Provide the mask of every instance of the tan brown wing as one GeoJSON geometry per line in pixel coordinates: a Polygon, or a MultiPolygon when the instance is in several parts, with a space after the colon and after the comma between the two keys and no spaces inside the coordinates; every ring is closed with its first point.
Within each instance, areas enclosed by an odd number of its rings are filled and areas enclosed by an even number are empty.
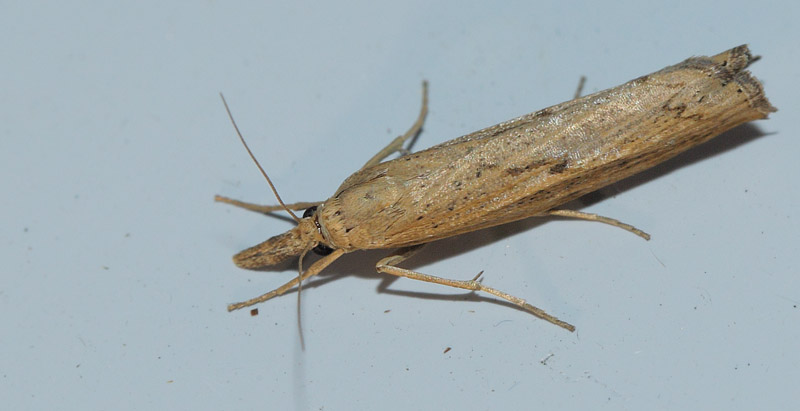
{"type": "Polygon", "coordinates": [[[760,83],[743,70],[751,58],[745,46],[712,57],[693,58],[617,87],[564,103],[471,134],[410,155],[365,169],[349,177],[320,211],[320,220],[335,246],[348,249],[388,248],[418,244],[543,213],[573,199],[650,167],[744,122],[762,118],[774,110],[764,96],[760,83]]]}

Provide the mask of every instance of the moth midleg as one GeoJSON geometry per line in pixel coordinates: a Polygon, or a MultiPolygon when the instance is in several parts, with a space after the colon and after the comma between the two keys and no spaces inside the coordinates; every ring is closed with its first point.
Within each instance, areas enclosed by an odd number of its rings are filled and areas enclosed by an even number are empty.
{"type": "Polygon", "coordinates": [[[408,150],[403,147],[404,143],[408,140],[418,135],[422,128],[428,109],[428,85],[427,81],[423,81],[422,86],[422,104],[420,112],[416,121],[405,134],[397,137],[385,147],[376,154],[360,168],[363,169],[379,163],[388,156],[396,152],[400,152],[404,154],[408,154],[408,150]]]}
{"type": "Polygon", "coordinates": [[[584,220],[601,222],[607,224],[623,229],[639,236],[646,240],[650,240],[650,235],[647,233],[633,226],[612,218],[602,216],[595,214],[572,210],[551,210],[544,214],[546,215],[582,219],[584,220]]]}
{"type": "Polygon", "coordinates": [[[421,246],[415,246],[398,250],[393,254],[382,259],[377,263],[376,268],[378,272],[452,287],[474,291],[482,291],[503,299],[512,303],[526,310],[537,317],[571,331],[575,330],[574,326],[559,319],[547,313],[543,310],[528,303],[522,299],[501,291],[484,285],[478,281],[479,274],[474,279],[465,281],[448,279],[422,273],[398,267],[395,265],[404,261],[418,251],[421,246]]]}
{"type": "MultiPolygon", "coordinates": [[[[215,195],[215,201],[224,203],[239,207],[247,210],[262,213],[269,213],[277,211],[282,211],[285,209],[280,205],[260,205],[241,201],[218,195],[215,195]]],[[[294,211],[302,211],[314,206],[318,206],[324,202],[319,201],[317,202],[301,202],[286,204],[286,207],[294,211]]]]}
{"type": "Polygon", "coordinates": [[[246,301],[227,305],[228,311],[232,311],[260,303],[281,295],[308,278],[318,274],[325,268],[346,252],[341,249],[337,249],[330,254],[318,260],[299,276],[294,278],[280,287],[262,295],[246,301]]]}

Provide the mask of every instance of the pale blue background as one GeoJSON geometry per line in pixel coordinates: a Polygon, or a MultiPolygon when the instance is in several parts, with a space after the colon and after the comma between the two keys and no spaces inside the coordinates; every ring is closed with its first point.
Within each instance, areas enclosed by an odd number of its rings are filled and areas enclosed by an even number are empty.
{"type": "Polygon", "coordinates": [[[798,248],[799,102],[797,2],[561,2],[541,5],[530,2],[345,2],[341,3],[147,2],[5,2],[0,13],[0,179],[2,281],[0,285],[0,395],[5,409],[466,409],[788,409],[796,407],[800,365],[800,293],[798,248]],[[571,98],[580,75],[588,75],[587,92],[610,87],[695,55],[713,54],[746,42],[764,58],[752,67],[779,112],[770,119],[739,129],[647,173],[605,189],[582,209],[625,220],[653,234],[650,243],[607,225],[576,221],[527,221],[439,242],[408,264],[423,272],[466,279],[485,269],[485,282],[525,298],[579,327],[574,335],[506,306],[438,286],[374,275],[373,265],[384,252],[353,253],[305,288],[302,311],[307,351],[299,350],[295,293],[259,306],[260,316],[226,312],[225,304],[258,295],[292,278],[294,265],[276,273],[237,270],[230,255],[290,227],[289,223],[212,203],[214,193],[273,204],[269,190],[235,137],[216,92],[224,91],[247,138],[287,201],[323,199],[370,156],[411,124],[418,111],[420,81],[430,80],[430,114],[417,149],[571,98]]]}

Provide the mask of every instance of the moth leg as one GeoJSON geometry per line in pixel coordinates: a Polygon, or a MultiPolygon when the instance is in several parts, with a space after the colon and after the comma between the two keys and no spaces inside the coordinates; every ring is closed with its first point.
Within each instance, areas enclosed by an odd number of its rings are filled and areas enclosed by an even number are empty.
{"type": "Polygon", "coordinates": [[[579,80],[579,82],[574,95],[574,99],[580,98],[582,94],[583,89],[585,85],[586,80],[586,76],[581,76],[579,80]]]}
{"type": "Polygon", "coordinates": [[[398,250],[393,254],[380,260],[376,266],[378,272],[452,287],[474,291],[482,291],[496,296],[512,303],[528,311],[537,317],[573,332],[575,328],[574,326],[561,320],[530,304],[524,300],[493,288],[484,285],[478,280],[482,273],[481,271],[474,279],[468,281],[447,279],[418,272],[395,266],[410,257],[419,250],[422,246],[415,246],[398,250]]]}
{"type": "Polygon", "coordinates": [[[544,214],[547,215],[574,218],[592,221],[596,221],[618,227],[637,235],[649,241],[651,235],[633,226],[611,218],[591,213],[587,213],[573,210],[551,210],[544,214]]]}
{"type": "Polygon", "coordinates": [[[422,104],[420,112],[416,121],[406,133],[396,138],[389,144],[370,159],[361,169],[380,163],[384,159],[395,152],[399,152],[407,154],[407,150],[403,148],[403,144],[409,139],[416,137],[421,131],[428,109],[428,85],[427,81],[423,81],[422,88],[422,104]]]}
{"type": "Polygon", "coordinates": [[[227,308],[229,312],[269,300],[283,294],[303,281],[312,276],[316,275],[345,253],[343,249],[337,249],[330,254],[318,260],[299,276],[294,278],[280,287],[262,295],[243,302],[229,304],[227,308]]]}
{"type": "MultiPolygon", "coordinates": [[[[215,201],[229,204],[252,211],[262,213],[268,213],[285,210],[279,205],[260,205],[244,202],[219,195],[215,195],[214,199],[215,201]]],[[[318,202],[299,202],[290,204],[286,204],[287,208],[296,211],[301,211],[314,206],[317,206],[323,203],[322,201],[318,202]]]]}

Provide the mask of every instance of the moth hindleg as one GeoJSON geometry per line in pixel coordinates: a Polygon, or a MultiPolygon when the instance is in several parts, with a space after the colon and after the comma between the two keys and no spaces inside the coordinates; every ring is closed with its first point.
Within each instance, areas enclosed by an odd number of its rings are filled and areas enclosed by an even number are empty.
{"type": "Polygon", "coordinates": [[[482,291],[503,299],[512,303],[526,310],[535,316],[566,329],[570,331],[574,331],[575,327],[547,313],[543,310],[528,303],[522,299],[501,291],[484,285],[478,281],[480,274],[471,280],[464,281],[448,279],[422,273],[395,266],[410,257],[419,250],[422,246],[414,246],[401,249],[397,251],[393,254],[382,259],[377,263],[376,268],[378,272],[389,274],[402,277],[474,291],[482,291]]]}
{"type": "Polygon", "coordinates": [[[650,240],[650,235],[647,233],[633,226],[612,218],[602,216],[595,214],[572,210],[551,210],[543,215],[547,215],[580,219],[591,221],[596,221],[611,225],[623,229],[639,236],[646,240],[650,240]]]}

